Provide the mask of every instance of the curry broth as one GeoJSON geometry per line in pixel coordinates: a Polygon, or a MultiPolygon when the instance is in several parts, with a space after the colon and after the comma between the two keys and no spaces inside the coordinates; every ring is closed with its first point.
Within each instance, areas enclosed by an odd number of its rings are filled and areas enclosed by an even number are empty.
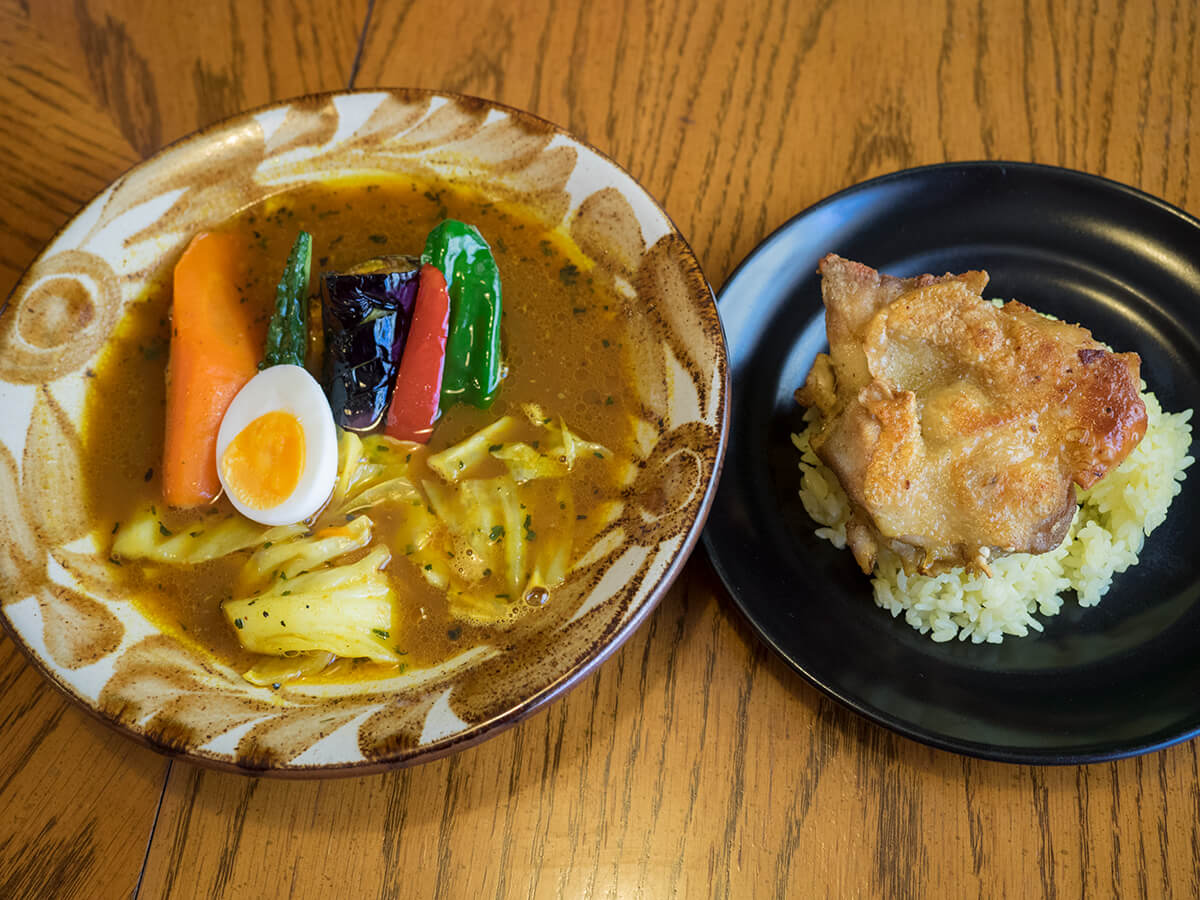
{"type": "MultiPolygon", "coordinates": [[[[585,268],[587,263],[564,235],[546,231],[518,207],[496,205],[456,186],[387,178],[305,186],[274,197],[239,214],[221,227],[244,238],[250,275],[243,292],[263,336],[273,308],[275,287],[297,231],[308,230],[313,236],[313,291],[320,272],[341,270],[370,257],[385,254],[419,254],[429,231],[445,217],[475,224],[491,245],[501,273],[503,292],[502,347],[507,373],[493,406],[485,411],[460,404],[448,411],[437,424],[428,448],[435,453],[508,413],[523,421],[521,403],[537,403],[585,438],[602,442],[615,454],[608,462],[589,462],[573,480],[576,511],[583,520],[597,503],[617,496],[619,461],[629,459],[631,398],[625,394],[630,362],[626,347],[634,314],[630,304],[585,268]]],[[[171,272],[168,268],[142,299],[129,307],[97,365],[87,397],[84,420],[85,479],[96,533],[102,546],[111,547],[111,535],[138,510],[153,506],[162,528],[178,534],[211,517],[236,515],[224,497],[203,511],[165,510],[160,472],[165,414],[165,371],[170,338],[171,272]]],[[[242,670],[262,658],[243,650],[221,610],[250,551],[203,564],[180,566],[113,560],[113,574],[144,613],[166,631],[242,670]]],[[[486,639],[491,630],[452,618],[445,595],[427,583],[394,545],[387,571],[397,595],[393,640],[408,665],[429,666],[486,639]]],[[[395,674],[397,667],[344,659],[323,673],[321,679],[364,679],[395,674]]],[[[376,525],[374,541],[387,540],[402,509],[385,506],[368,511],[376,525]]]]}

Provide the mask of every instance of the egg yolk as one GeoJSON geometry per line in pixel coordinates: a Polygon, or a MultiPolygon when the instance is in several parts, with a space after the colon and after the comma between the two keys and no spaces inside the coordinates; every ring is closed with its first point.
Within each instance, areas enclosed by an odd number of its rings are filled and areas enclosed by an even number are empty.
{"type": "Polygon", "coordinates": [[[270,509],[285,501],[294,491],[304,470],[305,460],[304,432],[299,420],[289,412],[276,410],[257,417],[238,433],[228,445],[221,459],[221,466],[226,486],[245,505],[258,510],[270,509]]]}

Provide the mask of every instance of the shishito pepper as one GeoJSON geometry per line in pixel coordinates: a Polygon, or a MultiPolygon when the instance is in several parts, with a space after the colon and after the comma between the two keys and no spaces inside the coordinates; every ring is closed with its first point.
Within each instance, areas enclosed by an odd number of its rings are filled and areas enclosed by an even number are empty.
{"type": "Polygon", "coordinates": [[[265,357],[258,367],[262,369],[281,364],[304,366],[308,342],[308,292],[312,242],[310,233],[300,231],[294,243],[276,292],[276,308],[268,328],[265,357]]]}
{"type": "Polygon", "coordinates": [[[475,227],[456,220],[445,220],[429,234],[421,261],[434,266],[441,271],[447,283],[450,302],[450,322],[440,399],[441,408],[446,409],[458,402],[465,402],[480,408],[487,408],[493,401],[501,379],[500,325],[501,317],[501,285],[497,266],[489,245],[475,227]]]}

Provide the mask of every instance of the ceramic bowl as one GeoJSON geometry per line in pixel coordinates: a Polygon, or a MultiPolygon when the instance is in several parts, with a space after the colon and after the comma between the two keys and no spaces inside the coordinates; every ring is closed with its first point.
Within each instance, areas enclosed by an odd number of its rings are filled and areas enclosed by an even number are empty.
{"type": "Polygon", "coordinates": [[[696,542],[711,500],[725,445],[729,388],[724,339],[710,288],[687,244],[655,201],[615,163],[560,129],[529,114],[475,98],[411,90],[323,94],[281,103],[216,124],[165,149],[118,179],[65,226],[20,280],[0,318],[0,612],[11,637],[52,683],[109,723],[163,751],[236,771],[284,775],[356,774],[435,758],[489,736],[564,692],[610,654],[643,621],[678,573],[696,542]],[[91,532],[82,480],[81,415],[91,367],[125,311],[196,233],[291,185],[354,173],[397,172],[459,180],[495,199],[521,202],[570,237],[636,299],[646,324],[635,389],[643,424],[638,473],[616,522],[586,551],[537,627],[507,646],[504,638],[435,669],[415,669],[389,681],[281,690],[254,687],[231,668],[149,621],[115,584],[103,537],[91,532]]]}

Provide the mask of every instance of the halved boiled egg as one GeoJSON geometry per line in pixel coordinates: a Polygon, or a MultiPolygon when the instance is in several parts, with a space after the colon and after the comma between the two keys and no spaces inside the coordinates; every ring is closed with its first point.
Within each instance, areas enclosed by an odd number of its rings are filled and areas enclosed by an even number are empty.
{"type": "Polygon", "coordinates": [[[317,512],[330,497],[337,474],[337,434],[326,396],[317,381],[301,366],[275,365],[257,374],[241,389],[227,409],[219,429],[216,452],[218,473],[222,486],[236,509],[248,518],[268,526],[299,523],[317,512]]]}

